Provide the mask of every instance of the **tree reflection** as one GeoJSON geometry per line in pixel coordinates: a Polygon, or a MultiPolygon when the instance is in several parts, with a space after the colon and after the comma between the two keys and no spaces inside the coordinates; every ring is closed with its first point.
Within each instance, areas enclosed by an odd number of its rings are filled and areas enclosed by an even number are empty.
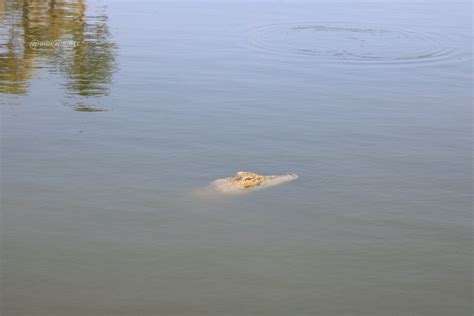
{"type": "Polygon", "coordinates": [[[28,90],[28,84],[35,69],[47,69],[52,72],[58,72],[64,74],[67,81],[66,85],[68,93],[83,96],[99,96],[108,95],[109,87],[115,67],[116,46],[111,39],[104,10],[92,16],[87,14],[86,0],[13,0],[7,2],[0,0],[0,17],[3,21],[0,27],[0,93],[15,94],[26,94],[28,90]]]}
{"type": "Polygon", "coordinates": [[[5,0],[0,0],[0,18],[2,18],[4,16],[6,8],[6,4],[5,0]]]}
{"type": "Polygon", "coordinates": [[[0,35],[1,42],[0,51],[0,92],[4,93],[21,94],[25,94],[27,90],[27,83],[31,76],[31,72],[33,61],[29,50],[23,43],[23,37],[21,13],[18,1],[9,1],[8,3],[2,2],[3,7],[2,24],[0,35]]]}
{"type": "Polygon", "coordinates": [[[111,81],[113,69],[115,45],[110,40],[110,34],[107,25],[107,16],[104,15],[96,17],[96,23],[85,23],[84,15],[81,15],[80,31],[75,33],[73,39],[76,45],[73,49],[73,55],[68,70],[68,74],[70,78],[68,85],[69,88],[81,95],[102,95],[107,93],[107,85],[111,81]]]}

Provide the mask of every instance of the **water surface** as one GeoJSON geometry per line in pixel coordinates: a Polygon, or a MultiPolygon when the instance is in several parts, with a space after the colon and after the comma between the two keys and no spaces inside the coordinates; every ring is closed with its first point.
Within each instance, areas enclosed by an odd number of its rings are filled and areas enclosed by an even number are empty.
{"type": "Polygon", "coordinates": [[[472,102],[472,9],[469,1],[144,1],[17,1],[0,1],[0,60],[2,236],[2,315],[94,316],[113,315],[330,315],[472,316],[471,110],[472,102]],[[297,173],[299,180],[244,195],[220,199],[197,199],[192,192],[240,170],[269,174],[297,173]]]}

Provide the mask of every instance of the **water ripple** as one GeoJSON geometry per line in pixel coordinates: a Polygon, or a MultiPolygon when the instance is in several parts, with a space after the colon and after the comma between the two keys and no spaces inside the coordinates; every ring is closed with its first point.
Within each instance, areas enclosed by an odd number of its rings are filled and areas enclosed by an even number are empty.
{"type": "Polygon", "coordinates": [[[268,25],[252,28],[248,30],[249,43],[252,48],[263,54],[276,54],[280,57],[292,58],[306,56],[319,58],[330,62],[360,64],[406,64],[439,63],[457,59],[455,50],[444,45],[442,40],[434,35],[386,27],[359,26],[344,24],[335,24],[288,23],[268,25]]]}

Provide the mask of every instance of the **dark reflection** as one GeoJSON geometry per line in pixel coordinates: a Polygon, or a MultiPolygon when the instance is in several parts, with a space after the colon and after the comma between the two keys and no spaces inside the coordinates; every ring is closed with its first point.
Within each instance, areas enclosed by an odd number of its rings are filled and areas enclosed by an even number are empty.
{"type": "Polygon", "coordinates": [[[69,94],[84,96],[103,96],[108,94],[110,85],[115,67],[116,46],[111,39],[104,8],[89,14],[86,0],[16,0],[8,1],[0,0],[0,80],[0,93],[25,95],[28,91],[28,84],[35,70],[40,68],[47,69],[52,73],[62,73],[66,78],[66,86],[69,94]]]}
{"type": "Polygon", "coordinates": [[[21,5],[15,1],[2,1],[1,6],[2,10],[1,17],[2,20],[0,32],[0,92],[4,93],[19,94],[26,94],[28,81],[31,77],[33,61],[31,50],[24,44],[24,36],[22,28],[22,18],[21,5]]]}
{"type": "MultiPolygon", "coordinates": [[[[107,86],[111,81],[114,59],[114,44],[109,41],[110,35],[106,24],[107,20],[107,16],[101,16],[96,18],[96,23],[81,23],[79,27],[83,28],[73,36],[73,41],[76,45],[73,49],[73,55],[67,72],[70,78],[68,85],[69,89],[76,92],[81,95],[102,95],[108,93],[107,86]]],[[[84,16],[81,17],[84,22],[84,16]]]]}
{"type": "Polygon", "coordinates": [[[74,108],[75,111],[82,112],[102,112],[107,110],[99,108],[98,108],[87,105],[81,104],[77,104],[74,108]]]}

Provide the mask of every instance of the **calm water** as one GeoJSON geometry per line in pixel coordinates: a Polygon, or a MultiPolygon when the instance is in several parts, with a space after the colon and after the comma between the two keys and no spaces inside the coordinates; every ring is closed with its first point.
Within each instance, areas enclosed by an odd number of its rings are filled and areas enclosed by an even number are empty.
{"type": "Polygon", "coordinates": [[[0,5],[0,75],[2,191],[1,262],[2,316],[206,315],[227,316],[265,315],[380,316],[467,316],[472,315],[471,111],[472,101],[472,9],[470,1],[236,1],[41,1],[1,0],[0,5]],[[298,181],[233,198],[197,199],[191,192],[239,170],[256,171],[265,174],[298,173],[298,181]]]}

